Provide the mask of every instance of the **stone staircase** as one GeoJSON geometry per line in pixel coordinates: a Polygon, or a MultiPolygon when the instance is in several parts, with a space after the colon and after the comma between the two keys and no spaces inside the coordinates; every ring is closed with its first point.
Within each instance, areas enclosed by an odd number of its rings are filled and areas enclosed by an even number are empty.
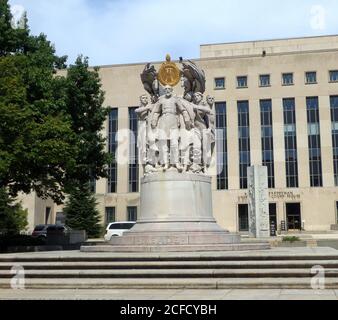
{"type": "Polygon", "coordinates": [[[328,248],[295,248],[291,249],[278,249],[250,252],[217,252],[195,253],[149,253],[141,254],[103,253],[99,254],[75,252],[59,253],[61,252],[6,255],[0,255],[0,289],[9,289],[13,275],[10,271],[13,266],[19,266],[25,269],[25,289],[155,289],[248,289],[252,288],[289,289],[311,289],[312,268],[318,265],[325,268],[325,287],[338,289],[338,251],[328,248]]]}

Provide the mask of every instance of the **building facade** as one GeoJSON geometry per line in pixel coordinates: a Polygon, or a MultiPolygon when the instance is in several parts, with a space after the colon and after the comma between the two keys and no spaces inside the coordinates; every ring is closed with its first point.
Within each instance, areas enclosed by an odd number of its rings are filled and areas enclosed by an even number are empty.
{"type": "MultiPolygon", "coordinates": [[[[214,216],[220,225],[234,232],[248,232],[247,167],[253,165],[267,165],[268,173],[270,220],[281,230],[329,231],[332,224],[337,224],[338,192],[338,36],[316,37],[248,42],[201,45],[200,58],[194,60],[205,72],[207,80],[206,93],[213,95],[216,102],[215,106],[217,131],[216,149],[210,173],[213,178],[213,198],[214,216]]],[[[103,224],[115,221],[136,220],[139,209],[139,192],[142,169],[138,162],[134,137],[137,133],[137,119],[135,109],[139,103],[139,96],[145,93],[139,77],[145,64],[103,66],[100,70],[103,87],[106,93],[105,105],[111,108],[103,133],[107,138],[107,150],[115,156],[109,168],[109,178],[93,182],[92,186],[96,193],[103,224]]],[[[24,205],[30,210],[30,228],[46,219],[62,221],[62,208],[29,196],[24,198],[24,205]],[[32,207],[32,198],[41,204],[32,207]]],[[[176,94],[182,94],[183,89],[179,85],[174,88],[176,94]]],[[[158,70],[160,62],[154,65],[158,70]]]]}

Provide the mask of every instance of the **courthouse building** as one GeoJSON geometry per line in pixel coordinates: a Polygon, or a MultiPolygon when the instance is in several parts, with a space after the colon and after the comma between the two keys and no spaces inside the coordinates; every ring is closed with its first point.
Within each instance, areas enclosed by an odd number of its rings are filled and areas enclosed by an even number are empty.
{"type": "MultiPolygon", "coordinates": [[[[270,218],[280,230],[326,231],[337,222],[338,194],[338,36],[317,37],[200,45],[200,59],[193,59],[205,72],[207,81],[205,93],[215,96],[216,123],[218,131],[214,164],[210,170],[212,177],[214,215],[219,224],[231,231],[248,232],[247,166],[263,165],[268,167],[269,200],[270,218]]],[[[142,168],[135,161],[135,146],[127,129],[137,133],[137,118],[134,112],[139,103],[139,96],[145,93],[140,79],[145,63],[102,66],[100,71],[103,87],[106,93],[105,105],[112,107],[103,132],[107,137],[107,150],[119,157],[123,152],[130,161],[112,164],[109,169],[110,177],[93,183],[99,204],[103,224],[113,221],[136,220],[139,209],[139,193],[142,168]],[[117,130],[120,136],[116,142],[117,130]]],[[[34,194],[24,198],[24,204],[29,210],[30,229],[41,223],[63,221],[62,208],[36,198],[34,194]]],[[[182,94],[183,90],[179,85],[174,88],[175,94],[182,94]]],[[[154,64],[158,71],[161,62],[154,64]]]]}

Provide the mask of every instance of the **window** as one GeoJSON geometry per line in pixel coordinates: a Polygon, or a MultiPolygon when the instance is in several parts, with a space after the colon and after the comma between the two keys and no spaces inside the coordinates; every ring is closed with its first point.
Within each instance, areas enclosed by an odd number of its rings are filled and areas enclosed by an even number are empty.
{"type": "Polygon", "coordinates": [[[109,152],[112,156],[112,161],[108,168],[108,193],[116,193],[117,189],[117,163],[116,159],[117,143],[116,139],[118,127],[118,110],[119,109],[115,108],[110,110],[109,117],[109,123],[108,144],[109,152]]]}
{"type": "Polygon", "coordinates": [[[306,84],[313,84],[317,83],[317,76],[316,72],[306,72],[306,84]]]}
{"type": "Polygon", "coordinates": [[[45,224],[48,224],[52,221],[50,221],[51,215],[51,207],[46,207],[45,212],[45,224]]]}
{"type": "Polygon", "coordinates": [[[215,103],[216,115],[216,139],[217,173],[217,190],[223,190],[228,189],[228,169],[227,160],[228,162],[227,155],[227,129],[226,106],[225,102],[215,103]]]}
{"type": "Polygon", "coordinates": [[[338,96],[331,96],[330,99],[331,118],[332,126],[332,138],[333,156],[334,172],[334,176],[335,186],[338,186],[338,96]]]}
{"type": "Polygon", "coordinates": [[[296,125],[295,104],[295,98],[284,98],[283,101],[284,128],[285,152],[286,179],[286,184],[287,188],[298,188],[298,170],[297,147],[296,125]]]}
{"type": "Polygon", "coordinates": [[[294,84],[293,79],[293,73],[283,73],[282,76],[282,85],[286,86],[291,85],[293,85],[294,84]]]}
{"type": "Polygon", "coordinates": [[[222,78],[215,78],[215,89],[224,89],[225,87],[225,79],[224,77],[222,78]]]}
{"type": "Polygon", "coordinates": [[[89,181],[89,188],[91,192],[95,193],[96,191],[96,180],[95,178],[91,178],[89,181]]]}
{"type": "Polygon", "coordinates": [[[261,138],[262,144],[262,165],[267,166],[268,172],[268,188],[275,188],[274,170],[274,166],[273,143],[273,138],[272,115],[272,100],[260,100],[261,118],[261,129],[262,134],[261,138]]]}
{"type": "Polygon", "coordinates": [[[239,156],[240,186],[241,189],[247,189],[247,167],[249,167],[251,162],[250,155],[250,138],[249,115],[249,105],[248,101],[238,101],[237,105],[238,109],[238,120],[239,142],[239,156]]]}
{"type": "Polygon", "coordinates": [[[270,236],[276,236],[277,226],[277,204],[275,203],[269,203],[269,214],[270,232],[270,236]]]}
{"type": "Polygon", "coordinates": [[[65,218],[66,218],[64,213],[62,212],[57,212],[56,215],[55,223],[58,225],[64,225],[65,223],[65,218]]]}
{"type": "Polygon", "coordinates": [[[248,204],[239,204],[238,207],[238,212],[239,230],[241,232],[245,232],[249,231],[249,227],[248,210],[248,204]]]}
{"type": "Polygon", "coordinates": [[[138,108],[134,107],[130,107],[128,111],[129,111],[129,128],[130,132],[129,143],[129,161],[128,182],[129,180],[128,188],[129,192],[139,192],[139,175],[138,152],[137,144],[138,126],[138,120],[137,115],[135,111],[138,108]]]}
{"type": "Polygon", "coordinates": [[[260,81],[260,87],[266,87],[270,86],[270,75],[260,75],[259,79],[260,81]]]}
{"type": "Polygon", "coordinates": [[[318,97],[306,97],[307,112],[308,134],[309,160],[310,168],[310,181],[311,187],[322,187],[322,173],[321,152],[320,131],[319,118],[319,114],[318,97]]]}
{"type": "Polygon", "coordinates": [[[136,223],[137,219],[137,207],[133,206],[129,207],[127,207],[127,217],[128,221],[135,221],[136,223]]]}
{"type": "Polygon", "coordinates": [[[329,74],[330,82],[338,82],[338,70],[331,70],[333,71],[329,71],[329,74]]]}
{"type": "Polygon", "coordinates": [[[248,87],[247,80],[247,76],[238,76],[237,79],[237,87],[240,88],[246,88],[248,87]]]}
{"type": "Polygon", "coordinates": [[[110,223],[115,222],[116,220],[115,211],[115,207],[106,207],[105,210],[105,221],[107,225],[110,223]]]}

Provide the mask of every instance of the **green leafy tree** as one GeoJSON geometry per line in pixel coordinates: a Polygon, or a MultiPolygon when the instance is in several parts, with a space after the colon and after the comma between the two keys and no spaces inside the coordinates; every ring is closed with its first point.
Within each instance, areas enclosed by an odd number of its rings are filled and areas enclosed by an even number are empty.
{"type": "Polygon", "coordinates": [[[22,208],[21,203],[10,197],[7,192],[4,188],[0,188],[0,233],[8,235],[16,235],[25,230],[28,224],[27,219],[28,212],[22,208]]]}
{"type": "Polygon", "coordinates": [[[78,58],[74,66],[71,66],[65,76],[57,71],[65,68],[66,57],[58,57],[55,53],[55,49],[43,34],[31,36],[25,16],[22,28],[12,28],[12,18],[7,0],[0,0],[0,188],[6,188],[11,196],[15,197],[19,192],[30,193],[33,189],[41,199],[49,197],[59,204],[63,203],[65,192],[70,192],[77,185],[81,185],[92,178],[106,177],[105,166],[109,159],[104,150],[104,139],[100,134],[107,112],[102,106],[104,97],[97,69],[89,70],[88,59],[78,58]]]}
{"type": "Polygon", "coordinates": [[[4,56],[10,54],[21,52],[24,52],[26,47],[29,31],[27,27],[27,22],[26,13],[22,18],[23,24],[19,27],[13,27],[12,18],[9,5],[7,0],[0,0],[0,56],[4,56]]]}
{"type": "Polygon", "coordinates": [[[94,195],[90,190],[88,184],[79,187],[73,188],[72,193],[70,194],[65,206],[64,211],[66,218],[65,224],[73,229],[80,230],[86,230],[88,237],[94,238],[100,236],[101,232],[100,215],[97,209],[97,203],[96,199],[94,195]]]}

